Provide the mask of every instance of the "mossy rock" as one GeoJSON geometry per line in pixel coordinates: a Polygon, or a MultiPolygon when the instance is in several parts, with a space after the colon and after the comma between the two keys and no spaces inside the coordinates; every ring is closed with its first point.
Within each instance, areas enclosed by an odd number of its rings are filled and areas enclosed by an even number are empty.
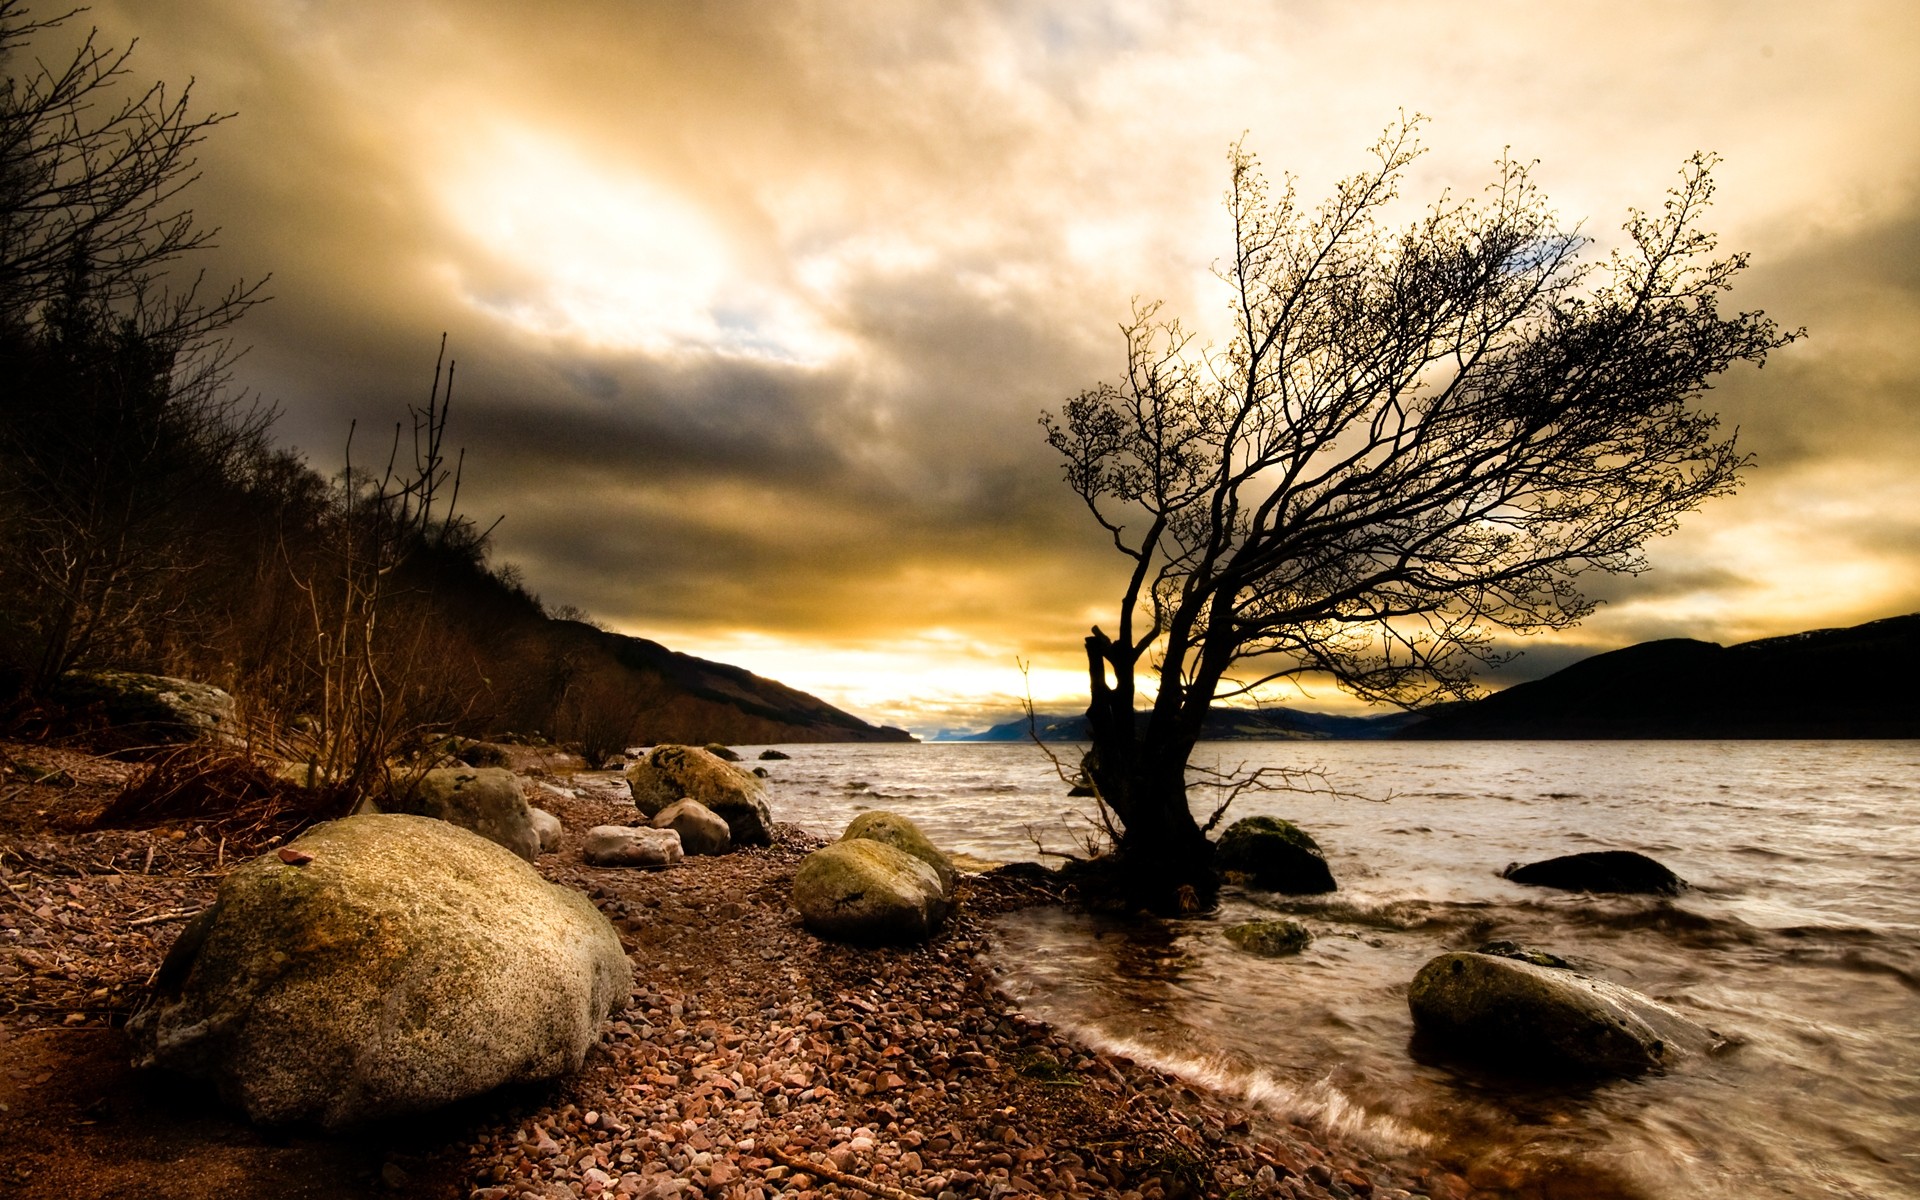
{"type": "Polygon", "coordinates": [[[835,842],[807,856],[795,874],[791,899],[808,929],[823,938],[862,944],[901,944],[923,942],[941,926],[950,907],[934,868],[905,851],[879,841],[858,839],[835,842]]]}
{"type": "Polygon", "coordinates": [[[949,856],[936,847],[909,818],[884,810],[872,810],[858,814],[845,829],[841,840],[865,839],[883,843],[904,851],[932,867],[939,878],[943,893],[950,898],[953,891],[956,870],[949,856]]]}
{"type": "Polygon", "coordinates": [[[1223,833],[1216,847],[1215,864],[1221,870],[1240,877],[1256,888],[1290,894],[1314,894],[1335,891],[1337,886],[1317,843],[1309,834],[1287,821],[1265,815],[1239,819],[1223,833]]]}
{"type": "Polygon", "coordinates": [[[625,775],[637,808],[650,819],[681,799],[694,799],[726,821],[734,846],[771,844],[772,816],[764,798],[764,784],[749,771],[732,765],[703,748],[669,744],[655,747],[646,757],[628,767],[625,775]]]}
{"type": "Polygon", "coordinates": [[[1237,924],[1224,930],[1225,937],[1241,951],[1263,957],[1284,957],[1298,954],[1311,944],[1312,936],[1304,926],[1296,922],[1282,919],[1263,919],[1237,924]]]}

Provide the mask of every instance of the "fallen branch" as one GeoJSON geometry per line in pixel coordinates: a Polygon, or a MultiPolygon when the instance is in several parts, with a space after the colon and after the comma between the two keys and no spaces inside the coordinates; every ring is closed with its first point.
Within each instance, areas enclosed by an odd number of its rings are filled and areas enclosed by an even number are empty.
{"type": "Polygon", "coordinates": [[[764,1148],[770,1156],[792,1169],[805,1172],[839,1185],[856,1189],[889,1200],[925,1200],[912,1193],[847,1174],[823,1163],[816,1163],[804,1156],[787,1154],[780,1147],[769,1145],[764,1148]]]}
{"type": "Polygon", "coordinates": [[[129,928],[136,928],[180,920],[190,919],[201,914],[205,909],[179,910],[134,920],[127,923],[129,928]]]}

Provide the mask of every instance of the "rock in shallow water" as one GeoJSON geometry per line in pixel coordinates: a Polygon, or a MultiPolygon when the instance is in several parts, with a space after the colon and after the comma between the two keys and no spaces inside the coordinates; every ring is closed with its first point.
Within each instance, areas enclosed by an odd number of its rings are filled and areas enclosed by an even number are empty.
{"type": "Polygon", "coordinates": [[[1258,816],[1239,819],[1222,834],[1216,849],[1216,864],[1221,870],[1241,875],[1255,888],[1289,894],[1314,894],[1335,891],[1336,884],[1315,840],[1292,823],[1272,817],[1258,816]]]}
{"type": "Polygon", "coordinates": [[[934,868],[895,846],[872,840],[857,839],[835,842],[807,856],[794,876],[792,898],[808,929],[822,937],[855,943],[893,944],[923,941],[940,927],[950,906],[934,868]]]}
{"type": "Polygon", "coordinates": [[[653,867],[670,865],[683,860],[684,852],[679,833],[674,830],[614,825],[595,826],[586,833],[583,843],[583,858],[590,865],[612,867],[653,867]]]}
{"type": "Polygon", "coordinates": [[[611,1006],[632,989],[631,971],[614,929],[583,895],[548,883],[516,856],[491,842],[440,820],[396,814],[366,814],[318,826],[289,845],[299,866],[273,854],[244,864],[221,882],[216,903],[185,930],[164,963],[148,1000],[127,1024],[136,1066],[168,1068],[209,1081],[257,1122],[268,1124],[311,1121],[331,1128],[426,1110],[509,1083],[547,1079],[578,1069],[611,1006]]]}
{"type": "Polygon", "coordinates": [[[1226,938],[1241,951],[1263,957],[1282,957],[1298,954],[1311,944],[1311,934],[1305,927],[1294,921],[1279,919],[1269,919],[1246,922],[1229,927],[1223,931],[1226,938]]]}
{"type": "Polygon", "coordinates": [[[1632,851],[1596,851],[1563,856],[1525,865],[1511,864],[1501,874],[1515,883],[1568,890],[1607,893],[1677,895],[1689,885],[1672,871],[1652,858],[1632,851]]]}
{"type": "Polygon", "coordinates": [[[1707,1053],[1726,1044],[1716,1034],[1674,1010],[1635,991],[1565,969],[1539,966],[1518,959],[1457,951],[1431,960],[1414,979],[1407,994],[1417,1036],[1431,1047],[1474,1063],[1536,1076],[1588,1078],[1633,1075],[1666,1067],[1687,1053],[1707,1053]]]}

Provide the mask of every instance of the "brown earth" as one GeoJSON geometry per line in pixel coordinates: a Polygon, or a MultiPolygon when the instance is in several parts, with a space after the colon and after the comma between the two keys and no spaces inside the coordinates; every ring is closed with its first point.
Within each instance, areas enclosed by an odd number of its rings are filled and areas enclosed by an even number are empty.
{"type": "Polygon", "coordinates": [[[254,1129],[200,1087],[165,1075],[131,1071],[121,1026],[186,918],[210,901],[225,869],[272,844],[268,831],[225,831],[207,821],[139,830],[86,831],[85,825],[140,768],[46,747],[0,745],[0,1141],[0,1194],[23,1197],[219,1198],[677,1196],[1084,1196],[1465,1197],[1459,1176],[1376,1162],[1323,1133],[1251,1113],[1125,1059],[1088,1051],[1020,1015],[994,990],[982,954],[992,913],[1053,899],[1041,885],[993,874],[962,879],[958,917],[924,948],[873,950],[826,944],[803,931],[787,899],[793,870],[817,838],[783,825],[774,845],[652,872],[584,866],[577,839],[589,825],[632,818],[623,787],[604,774],[529,781],[529,799],[565,821],[569,838],[537,864],[549,878],[585,890],[621,931],[639,982],[579,1075],[553,1086],[486,1096],[442,1113],[340,1136],[254,1129]]]}

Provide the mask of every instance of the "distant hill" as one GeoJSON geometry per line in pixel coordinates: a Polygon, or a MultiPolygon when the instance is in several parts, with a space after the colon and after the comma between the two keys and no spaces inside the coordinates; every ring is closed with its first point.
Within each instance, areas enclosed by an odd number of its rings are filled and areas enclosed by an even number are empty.
{"type": "MultiPolygon", "coordinates": [[[[1211,711],[1202,732],[1203,740],[1265,740],[1382,739],[1421,718],[1410,714],[1396,713],[1373,717],[1347,717],[1307,712],[1281,707],[1250,709],[1219,707],[1211,711]]],[[[1084,715],[1041,715],[1035,716],[1041,739],[1048,741],[1087,741],[1087,723],[1084,715]]],[[[1029,738],[1028,723],[1024,716],[975,734],[942,734],[940,741],[992,742],[1023,741],[1029,738]]]]}
{"type": "Polygon", "coordinates": [[[595,676],[603,685],[595,704],[623,702],[631,708],[635,742],[719,742],[753,744],[808,742],[913,742],[913,736],[905,730],[870,724],[811,695],[737,667],[674,651],[650,640],[607,632],[581,622],[550,620],[541,634],[556,656],[573,656],[582,674],[595,676]]]}
{"type": "Polygon", "coordinates": [[[1689,639],[1660,640],[1596,655],[1544,678],[1513,686],[1480,700],[1436,708],[1395,735],[1404,738],[1497,739],[1722,738],[1920,738],[1920,613],[1841,629],[1824,629],[1728,646],[1689,639]]]}

